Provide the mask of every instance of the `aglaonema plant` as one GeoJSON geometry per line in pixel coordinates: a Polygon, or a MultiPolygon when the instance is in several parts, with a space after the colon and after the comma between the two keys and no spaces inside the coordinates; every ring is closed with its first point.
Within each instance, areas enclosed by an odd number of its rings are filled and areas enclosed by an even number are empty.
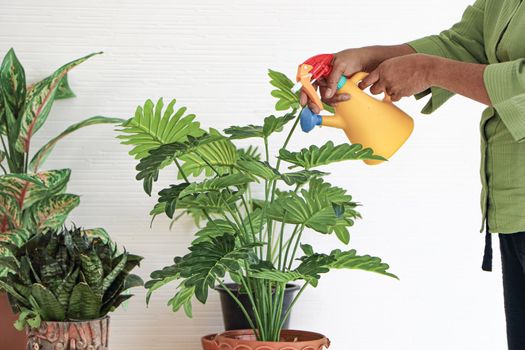
{"type": "MultiPolygon", "coordinates": [[[[26,82],[25,71],[12,48],[6,54],[0,67],[0,172],[4,172],[0,177],[0,241],[8,241],[19,245],[29,238],[31,232],[40,232],[46,229],[55,229],[61,227],[68,215],[79,203],[79,196],[65,193],[70,174],[69,169],[45,171],[40,170],[45,161],[57,143],[66,136],[84,127],[97,124],[109,124],[121,123],[122,119],[99,116],[95,116],[73,124],[58,135],[47,142],[33,154],[32,149],[32,138],[45,123],[55,100],[70,98],[75,96],[68,83],[68,72],[97,53],[94,53],[65,64],[45,79],[28,86],[26,82]]],[[[9,253],[4,250],[0,250],[0,257],[9,253]]]]}
{"type": "Polygon", "coordinates": [[[124,143],[133,146],[130,154],[139,160],[137,179],[142,181],[145,191],[149,196],[161,169],[173,164],[178,172],[178,182],[159,192],[158,202],[150,213],[155,216],[164,213],[173,220],[185,213],[196,214],[205,224],[196,233],[188,254],[174,258],[174,264],[151,274],[151,280],[146,283],[149,298],[154,291],[170,282],[178,283],[176,293],[168,303],[175,312],[182,308],[191,318],[193,297],[206,304],[209,289],[220,286],[235,300],[245,315],[260,341],[278,341],[282,327],[294,305],[308,286],[317,286],[322,275],[333,269],[358,269],[395,277],[389,270],[389,266],[376,257],[360,255],[354,250],[335,249],[329,252],[320,252],[304,242],[304,237],[316,234],[335,235],[344,246],[350,243],[349,229],[360,216],[351,195],[343,188],[331,185],[324,179],[328,174],[318,169],[332,163],[353,160],[384,159],[358,144],[345,144],[335,145],[330,141],[319,147],[314,145],[297,151],[289,150],[289,143],[297,129],[299,105],[298,95],[291,92],[293,82],[281,73],[270,71],[271,84],[276,88],[271,94],[278,99],[275,109],[287,111],[283,116],[270,116],[265,118],[262,125],[232,126],[222,133],[214,129],[203,130],[193,114],[186,114],[186,107],[175,109],[175,99],[165,109],[161,98],[156,104],[148,100],[143,107],[138,107],[135,116],[123,124],[120,137],[124,143]],[[303,281],[300,290],[282,318],[285,286],[292,281],[303,281]],[[243,292],[247,294],[253,311],[253,318],[225,282],[228,277],[241,286],[243,292]],[[274,137],[285,129],[289,130],[276,158],[270,154],[269,143],[279,141],[274,137]],[[237,147],[235,143],[242,139],[259,140],[263,151],[261,156],[253,146],[247,149],[237,147]],[[264,195],[255,199],[253,187],[262,187],[264,195]]]}

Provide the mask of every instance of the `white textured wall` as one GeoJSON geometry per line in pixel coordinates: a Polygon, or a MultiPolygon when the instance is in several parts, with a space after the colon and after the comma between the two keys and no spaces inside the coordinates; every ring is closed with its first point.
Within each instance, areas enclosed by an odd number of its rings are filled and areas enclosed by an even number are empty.
{"type": "MultiPolygon", "coordinates": [[[[0,1],[0,53],[13,46],[25,66],[30,82],[43,77],[61,64],[93,51],[102,50],[106,53],[83,64],[69,78],[78,98],[57,102],[47,125],[37,136],[37,145],[75,121],[96,114],[128,118],[146,98],[176,98],[198,116],[204,125],[221,129],[232,124],[258,123],[273,110],[265,69],[272,68],[294,75],[297,64],[314,54],[374,43],[398,43],[444,29],[455,21],[470,0],[330,1],[164,1],[160,0],[20,1],[0,1]]],[[[320,331],[331,337],[334,349],[503,349],[505,344],[503,310],[499,271],[489,275],[480,271],[483,236],[479,234],[478,125],[481,106],[458,96],[430,118],[419,114],[422,103],[404,99],[400,105],[416,118],[416,130],[409,142],[390,163],[372,168],[359,163],[331,166],[331,182],[348,188],[363,205],[364,220],[354,227],[351,245],[361,251],[383,257],[401,278],[399,282],[379,276],[357,272],[336,272],[324,278],[317,289],[310,289],[298,305],[292,320],[294,327],[320,331]]],[[[115,133],[106,125],[83,130],[59,145],[46,167],[72,167],[71,192],[82,194],[82,204],[71,217],[78,225],[106,227],[125,248],[147,257],[140,272],[142,276],[170,262],[173,255],[183,254],[194,230],[188,219],[169,232],[167,219],[159,219],[150,230],[148,212],[155,201],[146,197],[135,177],[135,162],[125,153],[129,150],[114,139],[115,133]]],[[[156,294],[147,310],[141,290],[125,310],[118,311],[113,318],[111,349],[197,350],[199,336],[222,329],[218,299],[214,292],[206,306],[196,305],[194,319],[170,312],[165,305],[172,291],[169,287],[156,294]]],[[[336,142],[345,142],[342,132],[325,128],[292,140],[292,149],[332,139],[336,142]]],[[[313,233],[308,237],[328,250],[336,243],[334,237],[319,237],[313,233]]],[[[158,188],[174,180],[172,174],[164,173],[158,188]]],[[[283,141],[272,143],[273,151],[283,141]]]]}

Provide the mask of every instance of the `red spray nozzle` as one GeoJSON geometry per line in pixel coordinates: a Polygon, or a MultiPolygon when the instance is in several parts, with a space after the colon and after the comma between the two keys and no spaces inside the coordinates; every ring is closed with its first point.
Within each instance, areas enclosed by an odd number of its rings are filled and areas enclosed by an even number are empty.
{"type": "Polygon", "coordinates": [[[305,92],[314,103],[321,109],[323,109],[323,105],[312,84],[315,81],[320,78],[328,76],[332,70],[332,66],[333,54],[321,54],[310,58],[300,65],[299,65],[296,78],[298,83],[294,88],[295,91],[302,87],[305,92]]]}

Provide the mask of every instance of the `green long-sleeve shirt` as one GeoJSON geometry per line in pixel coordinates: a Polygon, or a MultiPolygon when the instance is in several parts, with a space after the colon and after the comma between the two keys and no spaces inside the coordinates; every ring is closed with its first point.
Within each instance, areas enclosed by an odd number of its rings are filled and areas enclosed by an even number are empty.
{"type": "MultiPolygon", "coordinates": [[[[482,186],[481,203],[483,219],[487,219],[490,232],[497,233],[511,233],[525,231],[525,35],[525,5],[522,0],[478,0],[466,9],[461,20],[450,29],[439,34],[416,40],[408,44],[418,52],[466,62],[473,62],[488,65],[484,73],[484,80],[492,105],[483,112],[480,125],[481,137],[481,174],[482,186]]],[[[431,99],[421,112],[428,114],[434,112],[454,94],[441,88],[434,87],[416,96],[418,99],[431,93],[431,99]]]]}

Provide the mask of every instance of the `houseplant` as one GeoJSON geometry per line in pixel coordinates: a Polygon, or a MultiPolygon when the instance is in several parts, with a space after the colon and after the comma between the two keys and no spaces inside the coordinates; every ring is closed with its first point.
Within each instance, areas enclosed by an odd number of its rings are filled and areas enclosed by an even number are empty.
{"type": "MultiPolygon", "coordinates": [[[[97,124],[120,123],[121,119],[95,116],[72,125],[43,145],[36,153],[32,154],[32,138],[46,121],[55,100],[70,98],[75,96],[68,83],[67,75],[69,71],[95,54],[91,54],[71,62],[61,67],[48,77],[27,87],[24,69],[12,48],[6,54],[0,67],[0,138],[1,142],[0,153],[0,178],[0,241],[6,241],[20,245],[28,238],[30,233],[46,228],[61,227],[69,212],[79,204],[78,196],[64,193],[71,172],[67,169],[46,171],[39,170],[58,141],[75,131],[86,126],[97,124]]],[[[15,348],[25,344],[24,334],[13,331],[12,320],[15,316],[10,312],[5,294],[0,293],[0,306],[0,347],[15,348]]],[[[9,253],[4,249],[0,249],[0,257],[4,257],[9,253]]]]}
{"type": "Polygon", "coordinates": [[[360,216],[356,204],[345,189],[331,185],[324,179],[328,174],[317,169],[331,163],[349,160],[384,160],[370,150],[358,145],[341,144],[336,146],[330,141],[320,147],[314,146],[297,151],[288,151],[288,144],[298,124],[299,97],[291,92],[293,83],[281,73],[270,71],[271,84],[276,88],[271,94],[279,99],[275,109],[289,111],[285,115],[278,117],[272,115],[264,119],[263,125],[234,126],[224,130],[225,135],[214,129],[202,130],[192,114],[184,116],[186,108],[175,109],[173,100],[164,111],[162,99],[157,104],[147,101],[143,107],[138,107],[135,117],[123,124],[121,139],[134,147],[130,153],[139,159],[137,179],[142,181],[144,189],[150,196],[161,169],[173,164],[178,171],[179,182],[159,192],[158,202],[150,213],[155,216],[163,213],[174,219],[185,213],[191,213],[204,222],[204,227],[197,232],[188,254],[174,258],[174,264],[151,274],[152,280],[146,283],[149,298],[154,291],[167,284],[177,282],[177,292],[169,302],[174,312],[182,308],[190,317],[194,297],[203,304],[207,301],[209,289],[220,286],[235,300],[249,322],[251,331],[227,332],[215,338],[216,345],[227,350],[241,344],[243,349],[264,345],[268,348],[296,348],[288,341],[295,339],[294,345],[319,349],[329,344],[324,336],[296,331],[282,332],[283,324],[300,296],[308,286],[317,286],[320,276],[332,269],[359,269],[396,277],[388,271],[389,266],[376,257],[357,254],[355,250],[335,250],[322,254],[301,240],[308,234],[335,235],[343,245],[350,242],[349,229],[360,216]],[[292,124],[276,160],[269,153],[269,139],[287,127],[292,124]],[[301,288],[282,318],[285,285],[301,280],[301,288]],[[248,297],[253,316],[224,281],[227,274],[248,297]],[[234,141],[247,138],[258,139],[264,148],[262,159],[252,147],[245,149],[236,147],[234,141]],[[261,186],[265,195],[261,198],[254,198],[255,186],[261,186]],[[287,168],[280,167],[285,163],[289,164],[287,168]]]}
{"type": "Polygon", "coordinates": [[[36,233],[20,247],[6,242],[0,242],[0,245],[11,252],[11,257],[0,260],[0,264],[9,269],[6,276],[0,278],[0,285],[11,296],[12,306],[20,313],[16,326],[19,330],[27,329],[29,340],[27,348],[49,350],[62,349],[66,350],[83,348],[105,350],[108,346],[109,313],[113,311],[123,302],[133,295],[124,293],[131,288],[143,285],[141,277],[129,273],[140,263],[142,258],[126,252],[120,253],[108,236],[91,237],[83,230],[79,228],[52,230],[36,233]]]}

